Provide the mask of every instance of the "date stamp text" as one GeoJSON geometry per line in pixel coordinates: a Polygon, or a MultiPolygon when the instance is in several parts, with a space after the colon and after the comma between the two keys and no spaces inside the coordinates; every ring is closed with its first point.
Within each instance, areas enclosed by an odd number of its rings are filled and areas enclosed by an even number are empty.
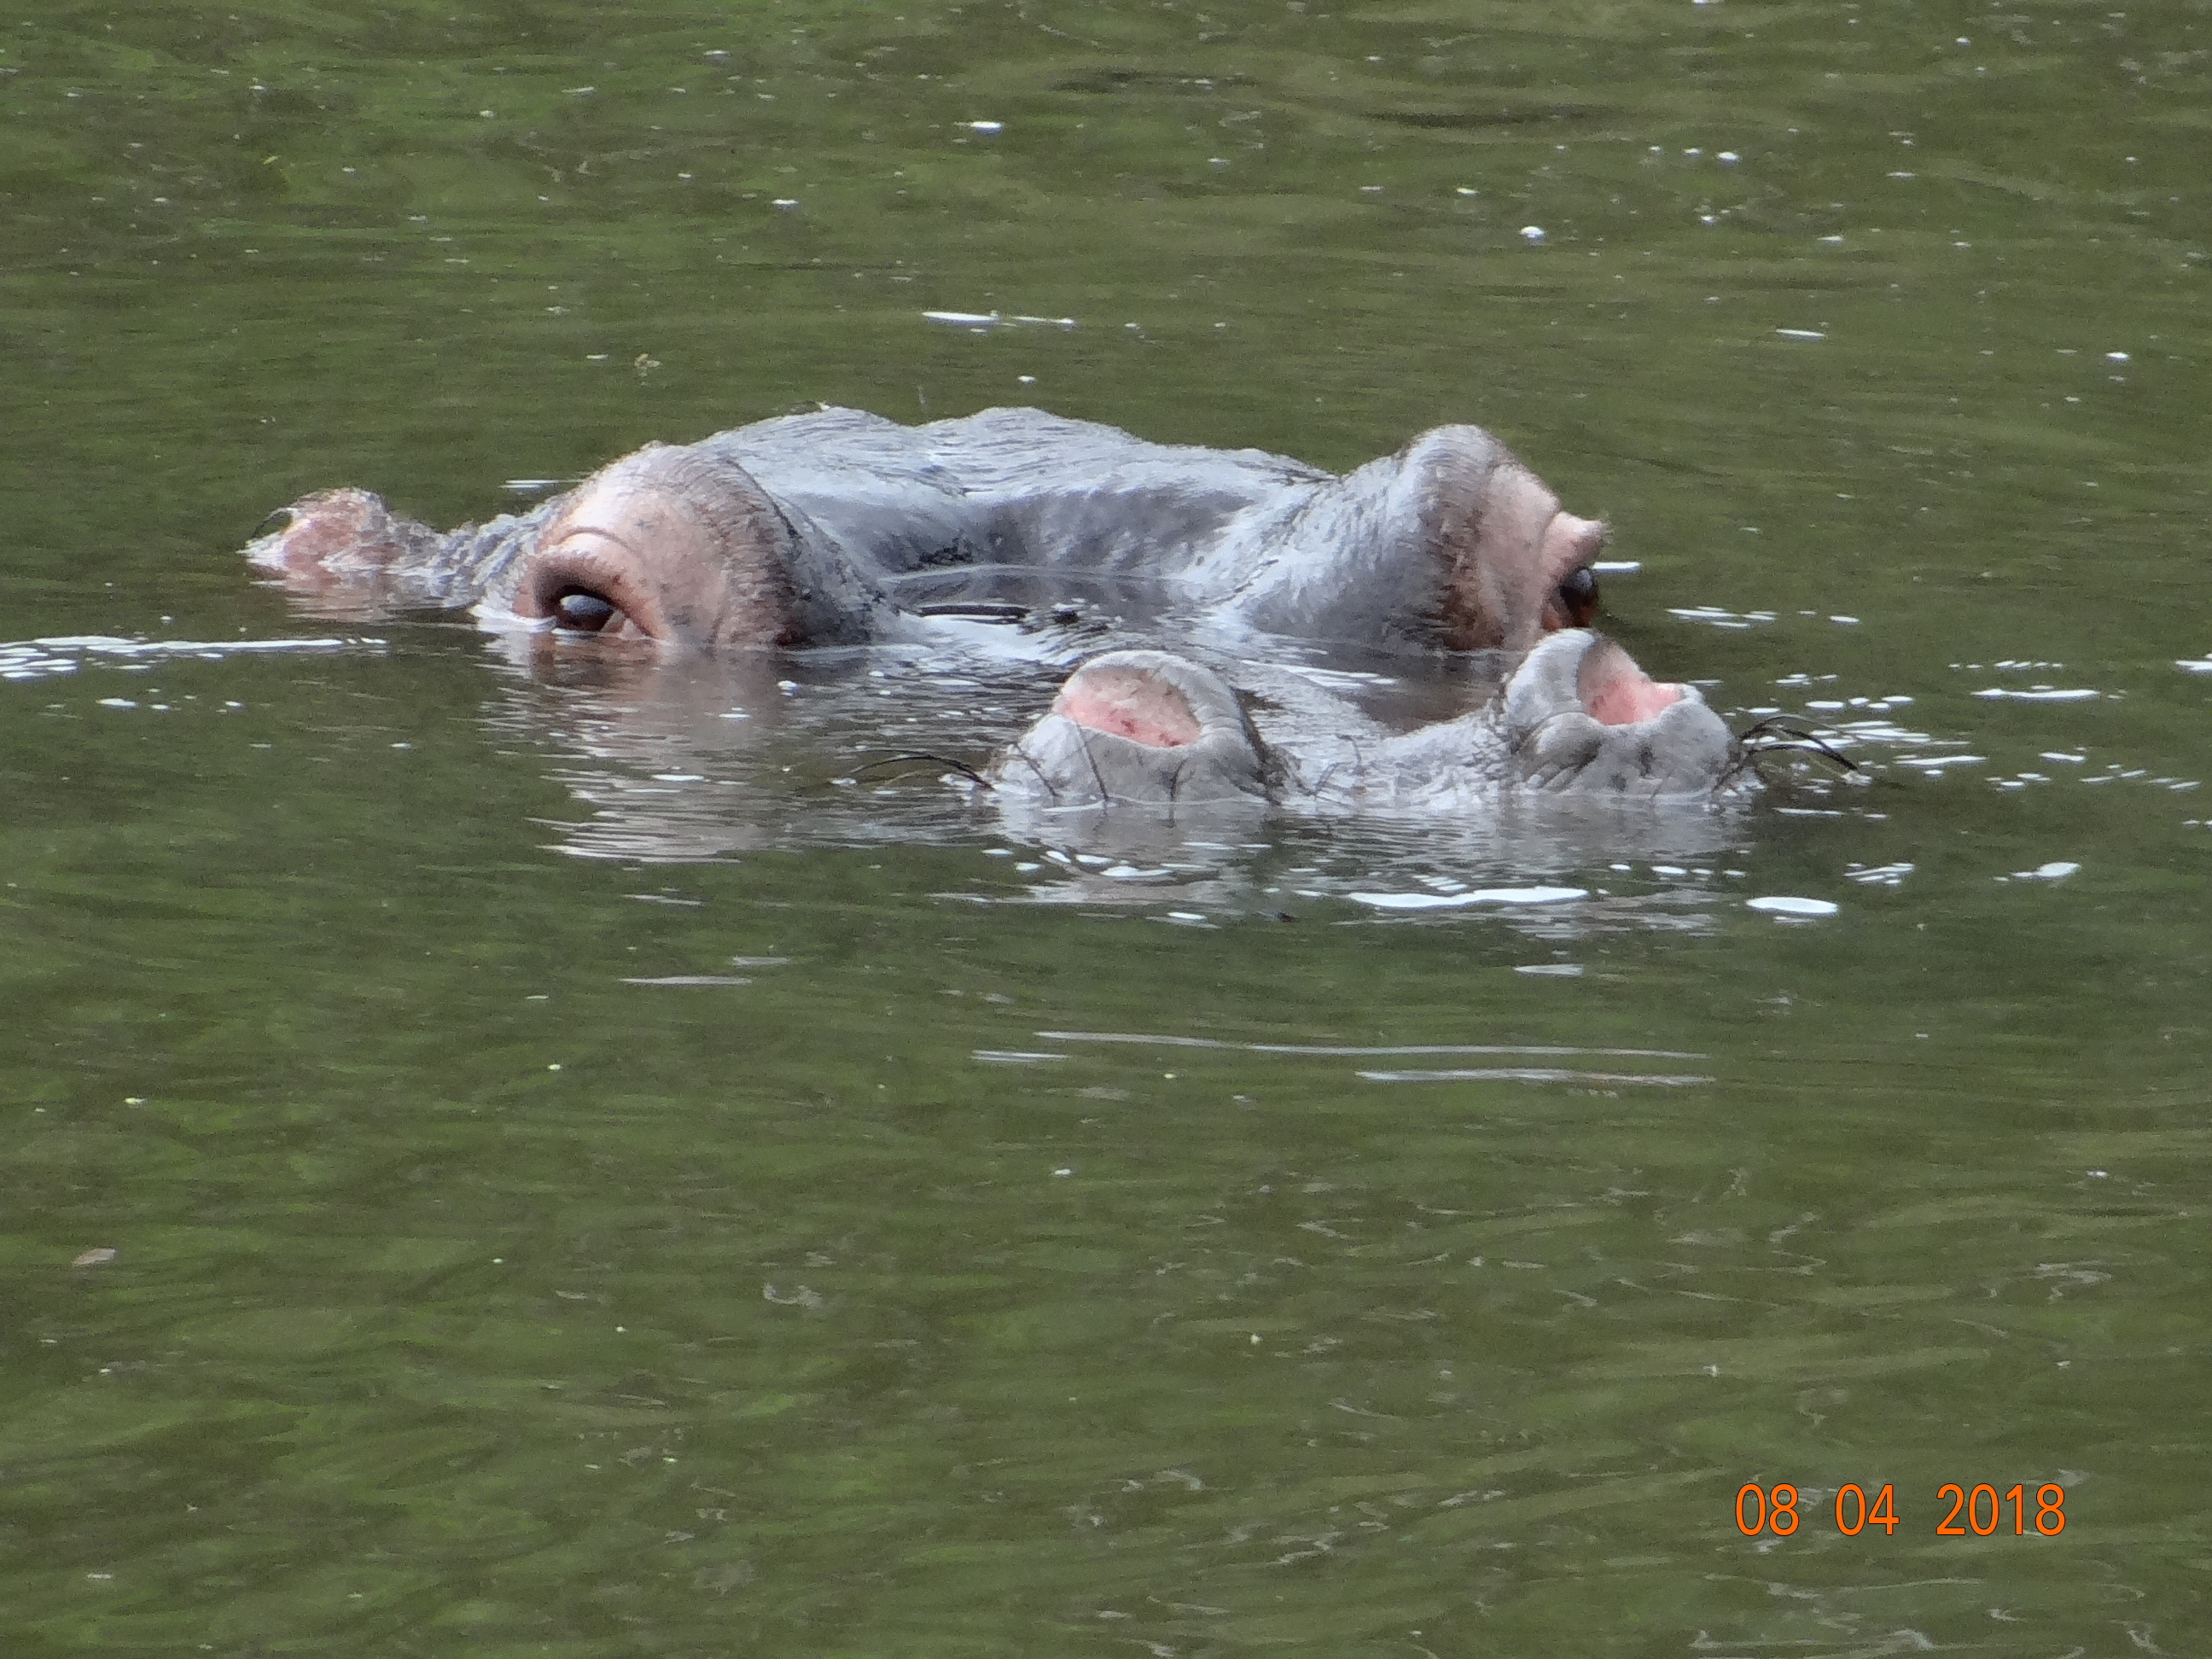
{"type": "MultiPolygon", "coordinates": [[[[2048,1482],[2030,1492],[2023,1482],[2002,1491],[1988,1482],[1965,1487],[1957,1483],[1943,1483],[1936,1492],[1935,1534],[1941,1536],[2057,1536],[2065,1529],[2064,1488],[2048,1482]]],[[[1746,1482],[1736,1494],[1733,1518],[1744,1536],[1796,1534],[1808,1515],[1797,1487],[1784,1482],[1768,1486],[1746,1482]]],[[[1872,1497],[1856,1483],[1842,1486],[1834,1495],[1832,1516],[1837,1532],[1855,1538],[1871,1524],[1894,1536],[1900,1522],[1893,1483],[1883,1483],[1872,1497]]]]}

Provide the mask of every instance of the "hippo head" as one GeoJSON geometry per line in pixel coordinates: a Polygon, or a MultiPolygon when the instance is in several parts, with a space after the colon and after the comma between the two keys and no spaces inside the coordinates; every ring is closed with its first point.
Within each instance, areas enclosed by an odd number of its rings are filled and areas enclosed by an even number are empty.
{"type": "Polygon", "coordinates": [[[1231,685],[1219,676],[1184,659],[1152,649],[1107,653],[1085,664],[1064,684],[1049,712],[996,762],[989,780],[1000,793],[1054,806],[1135,803],[1158,805],[1265,799],[1276,768],[1231,685]]]}

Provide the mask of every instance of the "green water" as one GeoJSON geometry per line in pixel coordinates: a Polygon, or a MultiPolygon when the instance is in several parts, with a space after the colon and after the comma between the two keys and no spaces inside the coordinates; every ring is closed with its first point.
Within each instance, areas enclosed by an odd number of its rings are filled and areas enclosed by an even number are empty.
{"type": "Polygon", "coordinates": [[[0,465],[9,602],[0,676],[0,1649],[12,1655],[1571,1655],[2187,1654],[2212,1641],[2207,829],[2207,612],[2209,9],[2203,5],[1291,4],[104,6],[32,0],[0,22],[0,465]],[[836,781],[912,731],[980,756],[1050,680],[899,659],[728,664],[685,675],[514,664],[461,620],[334,624],[249,584],[234,552],[270,507],[347,481],[440,522],[480,516],[650,438],[683,440],[821,398],[915,419],[1022,401],[1170,440],[1268,447],[1345,467],[1445,419],[1489,423],[1644,569],[1608,586],[1609,627],[1739,722],[1777,708],[1835,732],[1870,781],[1836,785],[1813,765],[1696,844],[1285,818],[1139,879],[1058,861],[923,775],[836,781]],[[1943,1482],[2026,1490],[2027,1532],[1939,1536],[1943,1482]],[[1540,884],[1586,891],[1553,905],[1388,909],[1370,900],[1540,884]],[[1806,1493],[1794,1536],[1742,1536],[1737,1489],[1790,1481],[1806,1493]],[[1892,1484],[1899,1526],[1838,1534],[1832,1493],[1892,1484]],[[1778,922],[1747,898],[1827,899],[1826,920],[1778,922]],[[971,332],[927,310],[1074,319],[971,332]],[[2064,1532],[2035,1534],[2044,1484],[2063,1489],[2064,1532]],[[325,650],[144,649],[324,638],[325,650]]]}

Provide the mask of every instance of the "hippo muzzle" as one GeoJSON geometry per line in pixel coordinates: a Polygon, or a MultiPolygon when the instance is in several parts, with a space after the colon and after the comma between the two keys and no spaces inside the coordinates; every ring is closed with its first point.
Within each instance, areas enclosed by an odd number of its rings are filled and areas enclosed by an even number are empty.
{"type": "Polygon", "coordinates": [[[1588,629],[1570,629],[1552,635],[1531,651],[1512,675],[1495,707],[1496,726],[1520,787],[1547,793],[1657,799],[1711,794],[1730,769],[1733,741],[1725,726],[1692,685],[1654,682],[1619,644],[1588,629]]]}
{"type": "Polygon", "coordinates": [[[1053,804],[1096,805],[1118,802],[1168,805],[1266,798],[1275,765],[1232,688],[1220,676],[1182,658],[1153,649],[1110,652],[1084,665],[1065,683],[1049,713],[1000,757],[988,775],[995,788],[1053,804]]]}
{"type": "Polygon", "coordinates": [[[1362,718],[1346,703],[1317,720],[1310,703],[1298,726],[1278,710],[1263,736],[1227,679],[1190,660],[1159,651],[1118,651],[1091,660],[1066,682],[1051,711],[995,763],[989,781],[1002,792],[1067,806],[1255,798],[1323,808],[1442,812],[1477,810],[1514,795],[1651,802],[1709,799],[1731,775],[1734,744],[1725,726],[1693,687],[1654,681],[1612,640],[1578,628],[1553,633],[1526,654],[1495,698],[1473,714],[1395,735],[1358,730],[1362,718]]]}

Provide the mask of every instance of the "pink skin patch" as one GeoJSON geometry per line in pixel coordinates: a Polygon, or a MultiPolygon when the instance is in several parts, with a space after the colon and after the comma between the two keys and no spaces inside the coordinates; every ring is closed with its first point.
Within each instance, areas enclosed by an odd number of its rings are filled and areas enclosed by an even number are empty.
{"type": "Polygon", "coordinates": [[[245,551],[251,563],[278,578],[295,594],[312,600],[325,615],[367,615],[378,607],[391,572],[434,551],[439,540],[434,531],[394,516],[377,496],[359,489],[340,489],[308,495],[270,517],[284,519],[283,526],[252,542],[245,551]]]}
{"type": "Polygon", "coordinates": [[[1586,663],[1582,691],[1584,707],[1590,717],[1604,726],[1628,726],[1652,718],[1683,698],[1683,688],[1678,684],[1651,681],[1622,650],[1609,650],[1601,663],[1586,663]]]}
{"type": "Polygon", "coordinates": [[[333,568],[349,562],[357,567],[382,565],[400,550],[386,533],[389,518],[380,501],[363,491],[336,489],[307,496],[280,512],[290,515],[285,525],[248,550],[252,560],[261,567],[278,572],[295,586],[306,588],[331,586],[339,580],[333,568]]]}
{"type": "Polygon", "coordinates": [[[1201,726],[1181,692],[1153,675],[1135,669],[1104,668],[1082,672],[1064,687],[1054,704],[1054,711],[1081,726],[1156,748],[1181,747],[1197,741],[1201,726]]]}

